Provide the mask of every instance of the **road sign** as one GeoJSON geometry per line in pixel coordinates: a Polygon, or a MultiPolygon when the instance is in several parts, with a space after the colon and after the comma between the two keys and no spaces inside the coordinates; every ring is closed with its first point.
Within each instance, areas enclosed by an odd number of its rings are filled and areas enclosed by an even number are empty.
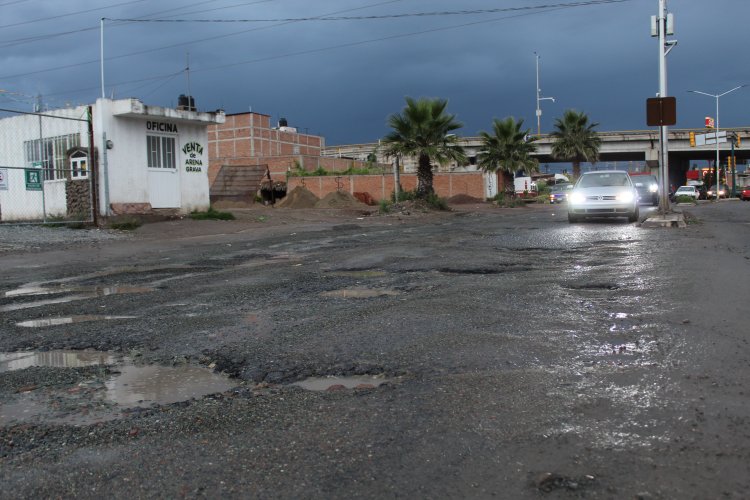
{"type": "Polygon", "coordinates": [[[696,146],[713,145],[717,144],[717,138],[719,143],[727,143],[727,136],[726,131],[719,131],[718,133],[696,134],[695,137],[695,142],[696,146]]]}
{"type": "Polygon", "coordinates": [[[665,97],[663,98],[647,98],[647,126],[668,126],[676,124],[676,97],[665,97]]]}
{"type": "Polygon", "coordinates": [[[6,191],[9,189],[8,184],[8,169],[2,168],[0,168],[0,190],[2,190],[6,191]]]}
{"type": "Polygon", "coordinates": [[[706,145],[714,145],[718,143],[727,143],[727,138],[726,131],[722,132],[705,134],[706,138],[706,145]]]}
{"type": "Polygon", "coordinates": [[[42,191],[42,170],[34,168],[30,169],[25,169],[25,183],[27,191],[42,191]]]}
{"type": "Polygon", "coordinates": [[[714,128],[715,124],[715,122],[713,118],[711,117],[705,117],[705,127],[708,128],[714,128]]]}

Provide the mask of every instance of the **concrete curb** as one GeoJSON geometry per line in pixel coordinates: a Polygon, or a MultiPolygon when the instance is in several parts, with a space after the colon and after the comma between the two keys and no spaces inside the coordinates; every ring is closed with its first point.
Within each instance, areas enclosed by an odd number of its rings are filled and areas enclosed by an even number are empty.
{"type": "Polygon", "coordinates": [[[687,227],[684,217],[682,213],[670,213],[672,214],[659,215],[655,215],[646,219],[641,223],[641,227],[649,228],[670,227],[683,228],[687,227]]]}

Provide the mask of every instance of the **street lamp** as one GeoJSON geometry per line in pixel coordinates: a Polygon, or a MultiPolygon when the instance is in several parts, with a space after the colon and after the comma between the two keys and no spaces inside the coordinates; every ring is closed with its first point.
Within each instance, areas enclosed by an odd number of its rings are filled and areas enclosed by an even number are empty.
{"type": "Polygon", "coordinates": [[[719,201],[719,175],[720,163],[719,140],[719,132],[720,128],[719,115],[719,98],[744,87],[746,87],[750,84],[743,84],[720,94],[712,94],[695,90],[689,90],[687,92],[699,94],[715,98],[716,102],[716,113],[715,130],[716,152],[716,200],[719,201]]]}
{"type": "Polygon", "coordinates": [[[536,59],[536,111],[538,134],[536,135],[541,135],[541,124],[540,126],[542,112],[540,106],[540,101],[545,100],[550,100],[555,103],[555,99],[552,97],[541,97],[541,92],[539,78],[539,61],[540,57],[538,53],[534,52],[536,59]]]}

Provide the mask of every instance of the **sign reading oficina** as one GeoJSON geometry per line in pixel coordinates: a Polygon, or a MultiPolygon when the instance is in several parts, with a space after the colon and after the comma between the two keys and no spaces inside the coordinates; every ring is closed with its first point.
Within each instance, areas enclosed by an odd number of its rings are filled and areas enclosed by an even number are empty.
{"type": "Polygon", "coordinates": [[[203,162],[202,164],[203,147],[197,142],[193,141],[184,145],[182,149],[183,153],[186,155],[185,164],[185,168],[186,172],[202,172],[203,162]]]}
{"type": "Polygon", "coordinates": [[[25,169],[25,186],[27,191],[42,191],[42,162],[33,162],[32,164],[33,168],[29,169],[25,169]]]}

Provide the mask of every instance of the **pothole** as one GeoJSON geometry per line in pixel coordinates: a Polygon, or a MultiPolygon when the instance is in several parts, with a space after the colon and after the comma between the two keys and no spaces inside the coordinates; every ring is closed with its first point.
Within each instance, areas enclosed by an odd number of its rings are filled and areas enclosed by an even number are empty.
{"type": "Polygon", "coordinates": [[[381,376],[353,376],[343,377],[331,376],[329,377],[312,377],[296,382],[290,385],[302,387],[304,389],[314,391],[331,391],[349,389],[371,389],[379,386],[385,383],[391,382],[391,380],[381,376]]]}
{"type": "Polygon", "coordinates": [[[123,413],[133,409],[169,404],[226,391],[238,385],[235,381],[200,366],[185,364],[176,366],[140,365],[125,357],[119,357],[110,353],[95,351],[49,351],[45,352],[30,352],[0,353],[0,373],[35,367],[64,368],[79,368],[99,365],[108,367],[72,387],[54,385],[55,375],[41,376],[40,382],[24,380],[24,375],[19,375],[20,386],[11,391],[13,395],[0,394],[3,403],[0,407],[0,425],[24,422],[58,423],[76,425],[84,425],[119,418],[123,413]]]}
{"type": "Polygon", "coordinates": [[[327,297],[344,298],[372,298],[386,296],[396,296],[400,295],[400,292],[392,290],[384,289],[354,288],[333,290],[321,293],[321,296],[327,297]]]}
{"type": "Polygon", "coordinates": [[[69,324],[77,323],[101,321],[106,321],[126,319],[135,319],[135,316],[112,316],[90,315],[79,315],[81,316],[61,317],[49,318],[30,320],[18,322],[17,321],[16,326],[29,328],[36,328],[69,324]]]}

